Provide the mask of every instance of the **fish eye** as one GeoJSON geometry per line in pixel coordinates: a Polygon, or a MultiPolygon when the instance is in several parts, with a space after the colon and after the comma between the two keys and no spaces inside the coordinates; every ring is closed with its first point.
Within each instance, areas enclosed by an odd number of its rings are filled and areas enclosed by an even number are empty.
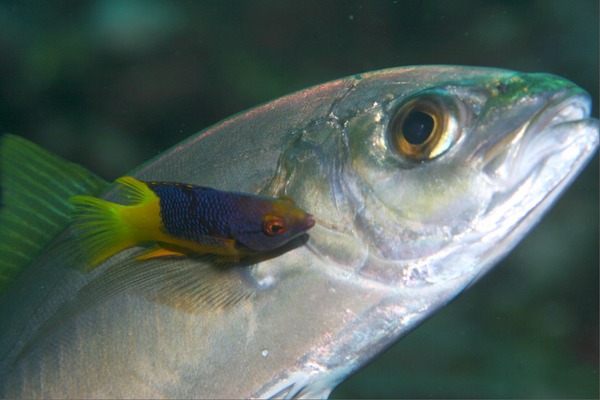
{"type": "Polygon", "coordinates": [[[266,234],[270,236],[274,236],[282,234],[286,231],[286,225],[284,220],[280,217],[271,215],[267,215],[263,220],[263,230],[266,234]]]}
{"type": "Polygon", "coordinates": [[[409,100],[401,106],[391,124],[390,141],[395,151],[404,158],[414,161],[430,160],[439,156],[449,149],[458,137],[458,131],[454,113],[449,100],[443,98],[443,96],[426,95],[409,100]]]}

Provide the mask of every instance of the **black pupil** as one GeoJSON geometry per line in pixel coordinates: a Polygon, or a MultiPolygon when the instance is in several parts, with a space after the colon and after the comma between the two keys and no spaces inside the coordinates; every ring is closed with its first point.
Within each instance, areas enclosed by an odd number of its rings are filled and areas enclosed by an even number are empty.
{"type": "Polygon", "coordinates": [[[280,232],[281,231],[283,227],[279,224],[276,223],[271,225],[271,231],[276,234],[280,232]]]}
{"type": "Polygon", "coordinates": [[[433,131],[434,121],[430,115],[426,113],[417,111],[412,111],[405,119],[402,126],[402,133],[405,139],[409,144],[417,146],[423,144],[429,137],[433,131]]]}

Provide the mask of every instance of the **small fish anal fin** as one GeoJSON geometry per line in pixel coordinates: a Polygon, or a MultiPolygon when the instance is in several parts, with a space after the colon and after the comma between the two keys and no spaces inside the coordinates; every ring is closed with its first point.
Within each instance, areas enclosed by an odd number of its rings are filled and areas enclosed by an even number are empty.
{"type": "Polygon", "coordinates": [[[167,244],[163,244],[154,246],[146,251],[135,257],[136,260],[142,261],[164,257],[182,257],[186,256],[200,258],[220,266],[225,265],[237,265],[242,255],[234,254],[215,254],[216,249],[212,247],[208,247],[195,251],[190,249],[182,248],[175,246],[170,246],[167,244]]]}
{"type": "Polygon", "coordinates": [[[170,256],[183,256],[187,254],[179,251],[167,249],[159,246],[155,246],[147,251],[135,257],[137,261],[138,260],[143,261],[155,258],[170,256]]]}

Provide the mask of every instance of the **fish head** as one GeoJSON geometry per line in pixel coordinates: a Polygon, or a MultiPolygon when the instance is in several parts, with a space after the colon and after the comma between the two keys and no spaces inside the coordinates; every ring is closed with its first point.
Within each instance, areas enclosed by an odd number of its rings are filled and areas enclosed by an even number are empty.
{"type": "Polygon", "coordinates": [[[429,81],[405,71],[395,77],[390,73],[362,78],[370,84],[360,82],[332,110],[329,117],[313,130],[306,130],[280,166],[286,173],[274,183],[313,212],[320,223],[311,235],[310,245],[320,254],[338,255],[338,265],[383,284],[398,287],[427,285],[460,277],[477,277],[510,250],[541,215],[593,154],[598,144],[598,120],[590,118],[590,99],[588,94],[567,80],[548,74],[528,74],[488,69],[460,76],[461,68],[432,69],[429,81]],[[354,251],[334,251],[330,246],[340,246],[354,251]],[[323,131],[337,132],[326,136],[323,131]]]}
{"type": "Polygon", "coordinates": [[[244,212],[240,213],[243,223],[235,223],[236,229],[235,238],[237,243],[253,253],[260,253],[270,251],[279,248],[307,231],[314,226],[315,222],[312,215],[297,207],[290,197],[285,196],[279,199],[264,198],[260,197],[252,198],[250,207],[254,208],[254,212],[244,212]]]}
{"type": "MultiPolygon", "coordinates": [[[[326,117],[305,126],[282,154],[278,166],[278,173],[269,186],[270,193],[289,195],[314,214],[318,224],[311,230],[303,258],[320,259],[318,274],[326,275],[327,285],[313,285],[306,296],[320,299],[325,334],[299,362],[255,394],[269,396],[283,390],[309,397],[328,393],[336,384],[421,323],[487,272],[527,234],[595,153],[598,146],[598,120],[590,117],[590,96],[567,80],[548,74],[526,74],[503,70],[439,66],[387,70],[359,76],[345,94],[331,105],[326,117]]],[[[283,276],[282,272],[265,264],[255,267],[257,277],[283,276]]],[[[270,279],[287,288],[285,279],[270,279]]]]}

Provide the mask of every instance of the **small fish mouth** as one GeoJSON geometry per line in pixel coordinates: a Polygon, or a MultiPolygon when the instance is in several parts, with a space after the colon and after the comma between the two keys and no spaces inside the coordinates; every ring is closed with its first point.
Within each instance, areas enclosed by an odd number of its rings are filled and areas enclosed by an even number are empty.
{"type": "Polygon", "coordinates": [[[313,215],[312,214],[308,214],[305,219],[304,224],[304,229],[307,230],[311,228],[315,225],[316,222],[313,215]]]}

